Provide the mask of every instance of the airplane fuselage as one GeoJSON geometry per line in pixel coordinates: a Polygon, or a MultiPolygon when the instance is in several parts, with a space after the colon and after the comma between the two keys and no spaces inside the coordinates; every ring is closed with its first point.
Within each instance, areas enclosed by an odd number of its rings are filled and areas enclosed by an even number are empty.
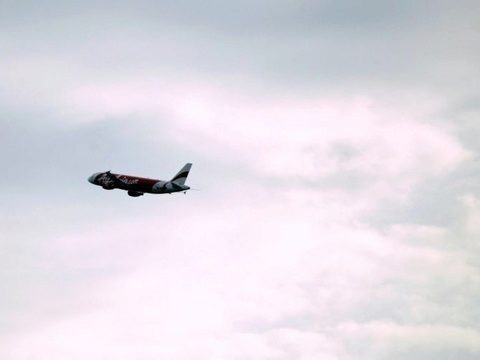
{"type": "Polygon", "coordinates": [[[158,194],[180,192],[184,192],[190,189],[190,187],[183,184],[179,184],[172,181],[167,181],[120,174],[116,174],[108,172],[101,172],[91,175],[88,179],[89,182],[95,185],[100,186],[107,190],[119,189],[127,191],[130,196],[140,196],[145,193],[158,194]]]}

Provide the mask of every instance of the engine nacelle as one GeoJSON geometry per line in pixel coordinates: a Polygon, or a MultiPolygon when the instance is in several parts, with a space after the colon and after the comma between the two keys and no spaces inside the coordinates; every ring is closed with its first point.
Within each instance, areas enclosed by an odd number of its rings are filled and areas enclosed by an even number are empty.
{"type": "Polygon", "coordinates": [[[128,193],[128,195],[132,197],[136,197],[143,196],[144,194],[144,193],[131,190],[129,190],[128,193]]]}

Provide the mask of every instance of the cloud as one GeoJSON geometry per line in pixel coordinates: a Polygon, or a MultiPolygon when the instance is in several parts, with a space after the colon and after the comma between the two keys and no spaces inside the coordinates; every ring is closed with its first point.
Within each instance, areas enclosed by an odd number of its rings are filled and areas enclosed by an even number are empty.
{"type": "Polygon", "coordinates": [[[367,324],[345,324],[340,327],[340,331],[344,333],[345,338],[354,338],[365,342],[361,347],[356,349],[360,359],[367,358],[381,359],[385,358],[396,359],[410,358],[417,359],[432,359],[440,357],[458,357],[464,359],[473,359],[480,350],[478,345],[480,333],[475,329],[447,326],[431,326],[427,325],[405,326],[387,322],[375,322],[367,324]]]}
{"type": "Polygon", "coordinates": [[[153,114],[157,113],[166,120],[153,126],[166,133],[176,144],[193,152],[228,163],[229,158],[236,159],[235,165],[272,181],[281,181],[283,185],[297,181],[305,185],[369,191],[385,197],[408,194],[417,185],[426,179],[452,170],[472,155],[460,144],[448,126],[430,123],[429,119],[439,106],[432,99],[429,105],[423,104],[418,108],[387,105],[366,97],[331,97],[319,95],[306,98],[274,96],[240,93],[229,88],[200,83],[166,82],[161,87],[147,82],[137,81],[120,86],[104,84],[81,89],[71,96],[76,107],[83,110],[89,108],[96,112],[115,115],[136,112],[153,114]]]}
{"type": "Polygon", "coordinates": [[[32,3],[5,4],[2,12],[4,28],[1,39],[6,55],[2,59],[2,78],[9,80],[1,86],[28,88],[32,85],[43,90],[34,93],[42,97],[50,93],[61,96],[60,88],[74,87],[89,80],[108,79],[118,81],[133,77],[144,77],[161,81],[165,75],[188,80],[193,77],[209,78],[219,82],[245,86],[263,87],[265,91],[293,90],[297,92],[321,89],[329,93],[355,94],[363,92],[380,97],[416,92],[436,93],[456,101],[475,94],[476,50],[475,33],[478,28],[474,11],[476,3],[468,0],[453,5],[447,2],[439,2],[434,5],[409,1],[387,6],[381,2],[374,0],[357,5],[348,1],[283,1],[274,5],[269,1],[234,4],[212,1],[201,5],[185,1],[172,4],[158,4],[147,1],[138,2],[133,6],[127,2],[86,3],[82,6],[50,2],[41,8],[32,3]]]}
{"type": "MultiPolygon", "coordinates": [[[[14,336],[3,350],[5,357],[20,358],[36,353],[47,353],[54,359],[70,354],[83,343],[90,345],[72,356],[89,356],[93,359],[114,355],[124,359],[156,356],[180,359],[195,356],[199,358],[261,358],[275,356],[282,358],[309,358],[321,356],[333,359],[352,359],[359,353],[366,358],[401,357],[404,353],[427,357],[440,354],[436,344],[442,342],[442,349],[460,354],[476,354],[475,339],[474,320],[465,327],[462,321],[472,315],[468,307],[445,294],[445,284],[465,295],[463,279],[470,269],[462,266],[465,258],[425,245],[431,240],[439,242],[448,234],[441,229],[419,227],[397,228],[387,235],[365,224],[353,223],[355,217],[340,218],[328,213],[306,216],[318,209],[315,204],[289,201],[289,196],[279,191],[262,192],[249,188],[248,197],[240,195],[208,204],[201,199],[202,217],[187,204],[168,216],[157,214],[133,223],[113,224],[103,230],[94,229],[78,236],[60,238],[51,247],[55,252],[53,269],[76,269],[84,274],[89,269],[97,269],[87,280],[87,287],[79,288],[70,294],[60,295],[65,305],[74,301],[76,313],[56,320],[45,319],[28,335],[14,336]],[[189,227],[183,230],[173,224],[178,212],[189,227]],[[107,276],[102,279],[97,274],[106,271],[107,276]],[[466,316],[451,317],[463,311],[466,316]],[[381,322],[383,315],[392,320],[381,322]]],[[[466,299],[474,302],[477,294],[474,290],[466,299]]]]}
{"type": "Polygon", "coordinates": [[[230,3],[215,1],[200,4],[183,1],[158,4],[147,1],[94,4],[11,2],[2,4],[0,42],[5,54],[0,61],[0,161],[6,169],[2,177],[1,250],[0,358],[10,360],[37,359],[269,359],[425,359],[478,357],[478,300],[480,296],[477,237],[479,209],[475,134],[477,57],[475,3],[468,1],[432,5],[409,1],[394,5],[372,0],[359,6],[349,1],[298,1],[230,3]],[[117,191],[107,192],[92,188],[85,180],[93,172],[106,169],[166,178],[187,160],[195,163],[189,182],[203,191],[177,196],[131,198],[117,191]]]}

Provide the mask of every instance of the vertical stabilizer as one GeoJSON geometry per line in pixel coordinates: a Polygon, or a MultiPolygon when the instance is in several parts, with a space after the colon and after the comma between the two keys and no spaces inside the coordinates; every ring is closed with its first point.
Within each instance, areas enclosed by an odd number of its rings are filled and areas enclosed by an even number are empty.
{"type": "Polygon", "coordinates": [[[170,181],[180,185],[184,185],[192,165],[191,163],[187,163],[170,181]]]}

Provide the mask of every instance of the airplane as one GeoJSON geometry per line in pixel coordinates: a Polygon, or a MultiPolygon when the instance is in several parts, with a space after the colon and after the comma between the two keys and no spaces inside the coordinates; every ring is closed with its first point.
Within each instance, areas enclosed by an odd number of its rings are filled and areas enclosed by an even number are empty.
{"type": "Polygon", "coordinates": [[[159,194],[179,192],[186,192],[191,187],[184,185],[192,165],[191,163],[187,163],[171,180],[167,181],[120,174],[115,174],[110,171],[94,173],[88,179],[89,182],[95,185],[104,187],[103,189],[108,190],[119,189],[127,191],[129,196],[136,197],[143,196],[144,193],[159,194]]]}

